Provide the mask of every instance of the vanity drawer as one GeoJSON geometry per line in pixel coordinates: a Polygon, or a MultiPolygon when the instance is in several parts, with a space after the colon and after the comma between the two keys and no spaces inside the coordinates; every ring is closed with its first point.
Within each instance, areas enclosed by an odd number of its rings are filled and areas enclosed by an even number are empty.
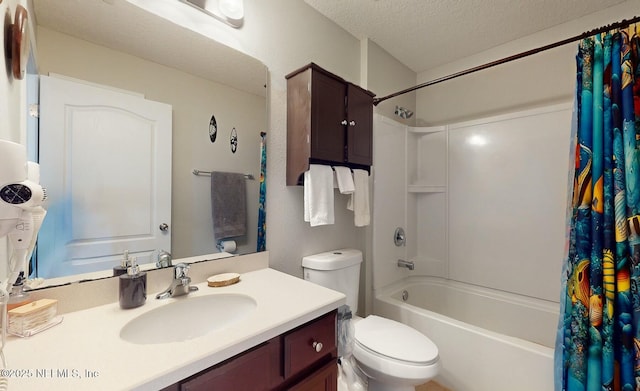
{"type": "Polygon", "coordinates": [[[334,311],[324,316],[310,322],[286,334],[283,340],[284,362],[284,378],[286,379],[310,367],[314,364],[319,363],[323,364],[329,359],[335,358],[337,353],[336,344],[336,312],[334,311]]]}
{"type": "Polygon", "coordinates": [[[199,391],[222,390],[247,391],[267,391],[272,389],[275,382],[279,381],[278,376],[278,363],[280,356],[280,339],[276,337],[259,346],[238,355],[224,362],[193,376],[180,384],[179,391],[199,391]]]}

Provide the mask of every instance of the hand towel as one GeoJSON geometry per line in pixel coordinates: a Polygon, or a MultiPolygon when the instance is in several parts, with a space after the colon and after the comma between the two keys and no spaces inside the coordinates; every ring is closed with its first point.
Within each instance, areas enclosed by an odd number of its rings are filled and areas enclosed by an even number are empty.
{"type": "Polygon", "coordinates": [[[354,224],[358,227],[366,226],[370,224],[369,188],[368,177],[367,171],[358,169],[354,169],[353,172],[354,186],[355,190],[350,199],[347,206],[348,209],[354,211],[354,224]]]}
{"type": "Polygon", "coordinates": [[[304,215],[305,221],[309,222],[312,227],[314,226],[334,224],[334,209],[333,186],[333,171],[330,166],[310,164],[309,170],[304,175],[304,215]]]}
{"type": "Polygon", "coordinates": [[[340,166],[334,166],[335,174],[339,190],[341,194],[352,194],[355,190],[354,186],[353,177],[351,171],[348,167],[340,166]]]}
{"type": "Polygon", "coordinates": [[[246,224],[247,219],[246,206],[246,180],[243,174],[239,173],[216,172],[212,172],[211,177],[211,199],[214,237],[217,240],[233,237],[243,236],[247,233],[246,224]]]}

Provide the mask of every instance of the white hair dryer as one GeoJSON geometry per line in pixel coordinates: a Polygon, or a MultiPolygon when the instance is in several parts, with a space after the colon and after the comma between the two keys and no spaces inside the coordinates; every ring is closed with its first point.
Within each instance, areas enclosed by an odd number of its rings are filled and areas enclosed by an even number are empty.
{"type": "Polygon", "coordinates": [[[39,167],[37,163],[27,162],[26,157],[26,149],[23,145],[0,139],[0,156],[3,162],[0,168],[0,237],[8,236],[10,247],[10,253],[7,274],[8,280],[4,286],[8,287],[15,282],[20,272],[24,271],[28,276],[27,263],[35,246],[37,235],[47,211],[41,206],[46,198],[46,192],[39,183],[39,167]]]}

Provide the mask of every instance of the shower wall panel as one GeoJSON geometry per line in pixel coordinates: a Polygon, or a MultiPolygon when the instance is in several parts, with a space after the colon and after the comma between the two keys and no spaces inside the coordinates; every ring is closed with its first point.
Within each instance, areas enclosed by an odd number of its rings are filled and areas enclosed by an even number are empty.
{"type": "Polygon", "coordinates": [[[450,279],[558,302],[560,285],[559,281],[565,241],[565,217],[570,149],[570,137],[572,110],[570,103],[541,108],[449,126],[448,189],[448,230],[449,234],[448,263],[450,279]]]}

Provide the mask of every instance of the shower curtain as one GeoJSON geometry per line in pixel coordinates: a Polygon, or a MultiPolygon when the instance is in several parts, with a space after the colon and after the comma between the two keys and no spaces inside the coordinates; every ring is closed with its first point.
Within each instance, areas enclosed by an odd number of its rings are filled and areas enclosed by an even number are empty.
{"type": "Polygon", "coordinates": [[[266,175],[266,161],[267,157],[266,146],[266,133],[261,131],[260,135],[261,139],[260,146],[260,169],[259,201],[258,220],[257,243],[257,252],[266,251],[266,175]]]}
{"type": "Polygon", "coordinates": [[[639,39],[635,32],[637,26],[633,25],[627,29],[597,35],[581,41],[577,55],[576,114],[574,119],[575,171],[573,182],[572,204],[568,216],[568,242],[566,262],[563,266],[563,280],[559,329],[556,347],[555,390],[640,390],[640,293],[637,286],[640,281],[640,96],[639,39]]]}

